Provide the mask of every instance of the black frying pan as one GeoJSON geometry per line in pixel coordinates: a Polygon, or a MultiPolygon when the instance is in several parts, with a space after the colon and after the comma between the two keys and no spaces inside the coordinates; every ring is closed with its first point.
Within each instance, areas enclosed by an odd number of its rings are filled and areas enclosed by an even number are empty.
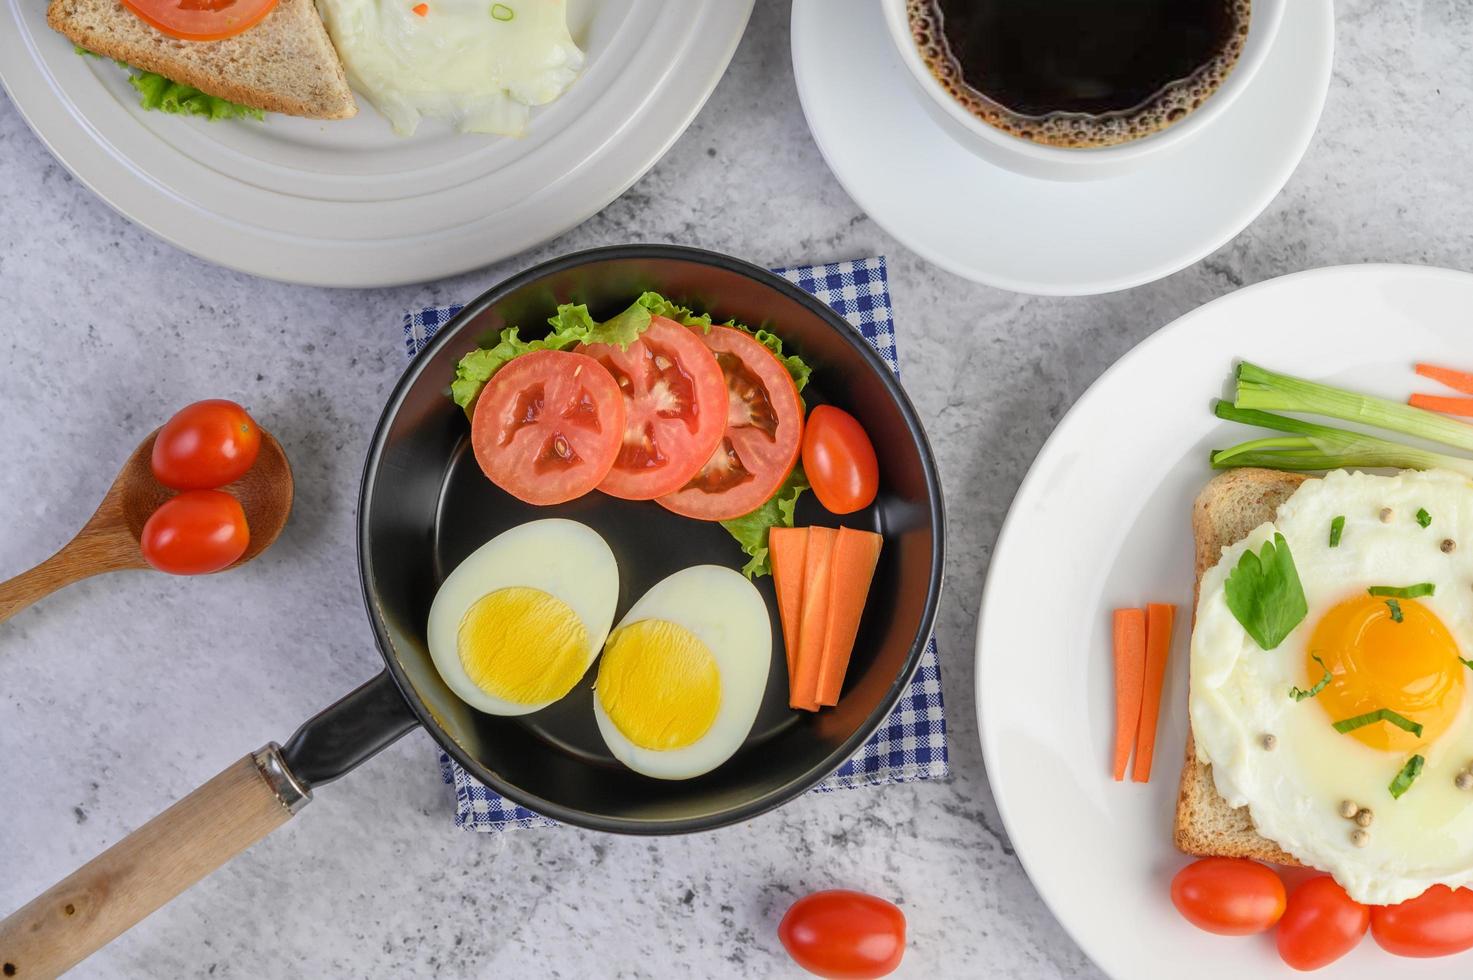
{"type": "MultiPolygon", "coordinates": [[[[944,523],[939,479],[925,435],[907,397],[866,341],[830,309],[778,276],[729,256],[674,246],[639,245],[594,249],[550,261],[495,287],[466,307],[412,364],[392,393],[372,439],[361,486],[358,545],[363,593],[386,670],[300,727],[283,748],[272,744],[243,759],[0,924],[0,977],[42,977],[73,965],[289,818],[319,786],[339,777],[420,724],[474,777],[525,807],[567,823],[609,832],[660,834],[700,831],[742,821],[789,801],[847,761],[888,715],[918,666],[935,615],[941,583],[944,523]],[[592,494],[559,507],[536,508],[505,495],[482,476],[469,449],[467,421],[444,394],[458,358],[507,326],[520,325],[527,336],[562,302],[586,302],[597,318],[616,313],[647,289],[698,309],[774,330],[815,368],[804,400],[838,404],[859,418],[877,448],[882,478],[878,500],[842,523],[883,532],[884,546],[839,705],[816,714],[788,710],[780,629],[770,579],[758,580],[773,623],[772,679],[750,736],[734,758],[709,774],[682,782],[650,779],[623,768],[609,755],[592,720],[592,671],[568,697],[532,715],[506,719],[476,712],[450,693],[433,666],[423,637],[428,611],[440,581],[471,551],[499,532],[537,517],[563,516],[586,523],[606,537],[620,565],[619,615],[655,582],[691,564],[718,563],[740,568],[746,557],[718,524],[687,520],[654,505],[592,494]]],[[[797,511],[799,524],[839,524],[806,493],[797,511]]]]}

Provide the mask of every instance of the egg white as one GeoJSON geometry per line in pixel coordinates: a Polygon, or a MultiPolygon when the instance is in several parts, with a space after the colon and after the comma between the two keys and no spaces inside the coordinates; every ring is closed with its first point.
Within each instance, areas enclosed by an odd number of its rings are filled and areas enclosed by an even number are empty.
{"type": "Polygon", "coordinates": [[[489,593],[504,588],[520,586],[542,590],[569,606],[587,630],[589,643],[584,670],[592,664],[607,638],[617,604],[619,587],[618,570],[614,555],[602,537],[588,526],[567,519],[546,519],[525,523],[500,534],[475,550],[448,575],[434,598],[428,618],[427,641],[433,663],[451,690],[472,707],[490,714],[508,716],[528,714],[553,703],[518,704],[501,699],[477,686],[467,675],[460,659],[457,641],[460,624],[470,606],[489,593]]]}
{"type": "Polygon", "coordinates": [[[622,618],[617,628],[643,620],[663,620],[682,626],[702,641],[711,653],[720,675],[720,704],[712,725],[695,743],[681,748],[661,751],[636,746],[611,721],[595,692],[594,713],[598,728],[611,753],[624,765],[647,776],[664,779],[687,779],[709,772],[728,760],[741,746],[752,728],[766,688],[771,657],[771,626],[766,604],[756,589],[742,574],[722,566],[700,565],[677,571],[649,589],[622,618]]]}
{"type": "Polygon", "coordinates": [[[565,0],[513,0],[497,6],[513,12],[510,20],[498,20],[491,15],[492,3],[479,0],[428,0],[424,17],[413,12],[419,0],[319,0],[319,7],[353,88],[363,94],[391,123],[399,135],[412,135],[422,116],[442,118],[456,125],[461,131],[519,136],[526,130],[531,107],[553,101],[574,82],[584,64],[584,56],[568,31],[565,0]]]}
{"type": "Polygon", "coordinates": [[[1308,865],[1331,873],[1354,899],[1369,904],[1389,904],[1411,898],[1438,882],[1453,887],[1473,883],[1473,794],[1454,788],[1455,775],[1473,761],[1473,684],[1466,690],[1460,714],[1445,733],[1418,750],[1427,759],[1423,773],[1401,799],[1392,799],[1387,788],[1407,756],[1379,751],[1333,729],[1328,713],[1314,698],[1296,702],[1286,694],[1292,686],[1306,687],[1306,644],[1325,611],[1372,586],[1434,582],[1437,593],[1421,600],[1454,635],[1462,657],[1473,657],[1473,480],[1446,471],[1406,472],[1392,477],[1338,471],[1307,482],[1280,507],[1275,518],[1224,551],[1220,562],[1202,577],[1191,650],[1190,715],[1199,758],[1211,764],[1217,790],[1232,807],[1247,806],[1259,833],[1308,865]],[[1278,530],[1289,543],[1310,612],[1274,651],[1261,650],[1228,609],[1223,584],[1245,550],[1258,548],[1278,530]],[[1368,845],[1356,848],[1349,837],[1355,826],[1336,813],[1345,799],[1373,809],[1368,845]],[[1341,514],[1347,518],[1339,547],[1328,546],[1330,521],[1341,514]],[[1433,517],[1425,530],[1414,519],[1421,507],[1433,517]],[[1275,735],[1275,749],[1265,751],[1260,740],[1265,732],[1275,735]],[[1445,538],[1457,543],[1451,554],[1440,550],[1445,538]],[[1380,520],[1385,506],[1393,510],[1390,522],[1380,520]]]}

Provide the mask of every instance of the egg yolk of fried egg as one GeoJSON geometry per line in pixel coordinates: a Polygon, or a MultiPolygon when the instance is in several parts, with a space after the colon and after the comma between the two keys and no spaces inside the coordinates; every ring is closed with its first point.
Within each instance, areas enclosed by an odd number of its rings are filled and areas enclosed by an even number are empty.
{"type": "Polygon", "coordinates": [[[1304,658],[1310,685],[1319,680],[1328,669],[1333,679],[1317,698],[1334,722],[1387,708],[1424,727],[1420,736],[1389,723],[1366,724],[1347,733],[1374,749],[1404,751],[1435,739],[1452,725],[1463,703],[1466,669],[1460,660],[1456,640],[1435,613],[1415,599],[1391,599],[1362,595],[1339,603],[1323,615],[1314,630],[1304,658]],[[1323,669],[1313,658],[1317,655],[1324,664],[1323,669]]]}
{"type": "Polygon", "coordinates": [[[631,743],[647,750],[666,751],[693,745],[712,727],[721,704],[721,675],[711,650],[690,630],[673,622],[652,619],[634,622],[615,631],[604,649],[596,685],[597,698],[611,721],[631,743]]]}
{"type": "Polygon", "coordinates": [[[514,704],[540,704],[561,698],[576,684],[586,670],[590,640],[586,626],[569,605],[552,595],[534,588],[517,586],[498,589],[480,598],[467,609],[457,630],[457,651],[466,674],[475,685],[493,695],[514,704]]]}

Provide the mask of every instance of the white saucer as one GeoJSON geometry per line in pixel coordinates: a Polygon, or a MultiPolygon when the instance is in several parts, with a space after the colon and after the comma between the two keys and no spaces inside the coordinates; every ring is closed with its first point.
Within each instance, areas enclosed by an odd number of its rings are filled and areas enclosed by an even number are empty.
{"type": "Polygon", "coordinates": [[[1101,181],[1059,182],[1024,177],[988,164],[953,141],[929,116],[889,37],[878,5],[844,0],[794,0],[792,20],[792,57],[801,103],[819,150],[846,191],[884,229],[923,258],[964,278],[1019,292],[1056,295],[1094,294],[1137,286],[1176,272],[1221,247],[1251,222],[1283,187],[1308,146],[1326,98],[1332,63],[1334,29],[1332,0],[1297,0],[1288,6],[1275,44],[1257,77],[1215,124],[1182,148],[1130,175],[1101,181]]]}

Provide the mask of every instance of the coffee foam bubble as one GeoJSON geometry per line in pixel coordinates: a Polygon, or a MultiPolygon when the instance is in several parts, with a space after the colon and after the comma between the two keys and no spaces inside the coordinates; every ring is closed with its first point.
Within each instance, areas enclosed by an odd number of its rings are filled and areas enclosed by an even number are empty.
{"type": "Polygon", "coordinates": [[[1169,84],[1145,102],[1131,109],[1105,114],[1055,113],[1043,116],[1027,116],[1011,111],[969,86],[945,41],[935,0],[906,0],[913,39],[931,73],[946,91],[976,118],[1006,133],[1041,144],[1070,148],[1090,148],[1116,145],[1151,135],[1182,120],[1217,90],[1236,64],[1246,39],[1251,11],[1251,0],[1233,0],[1234,31],[1225,49],[1187,79],[1169,84]]]}

